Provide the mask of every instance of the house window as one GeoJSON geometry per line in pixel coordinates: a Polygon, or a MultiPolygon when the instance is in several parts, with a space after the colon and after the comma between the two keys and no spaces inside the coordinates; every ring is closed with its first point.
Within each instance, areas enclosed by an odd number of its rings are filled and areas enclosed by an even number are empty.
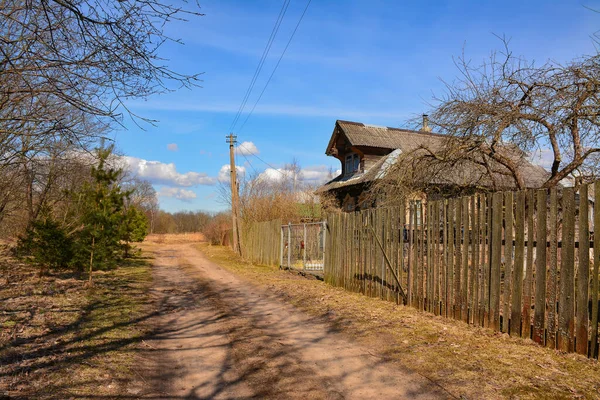
{"type": "Polygon", "coordinates": [[[351,153],[346,155],[345,160],[345,174],[351,174],[359,170],[360,168],[360,158],[359,154],[351,153]]]}

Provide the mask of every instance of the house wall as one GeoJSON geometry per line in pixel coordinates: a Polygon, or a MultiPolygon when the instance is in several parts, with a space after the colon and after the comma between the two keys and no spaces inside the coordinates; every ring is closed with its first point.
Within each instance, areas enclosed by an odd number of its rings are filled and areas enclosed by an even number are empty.
{"type": "Polygon", "coordinates": [[[361,165],[362,165],[363,169],[363,171],[366,171],[370,169],[375,163],[381,159],[382,155],[366,154],[363,157],[361,165]]]}

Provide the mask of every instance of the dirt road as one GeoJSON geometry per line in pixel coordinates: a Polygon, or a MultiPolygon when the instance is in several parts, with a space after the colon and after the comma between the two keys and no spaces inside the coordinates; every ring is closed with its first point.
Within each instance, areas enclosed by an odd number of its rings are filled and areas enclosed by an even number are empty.
{"type": "Polygon", "coordinates": [[[311,317],[276,297],[250,284],[212,262],[189,244],[164,244],[151,249],[155,254],[153,295],[157,306],[156,334],[144,343],[148,351],[143,355],[147,366],[141,375],[147,384],[138,394],[137,389],[132,393],[142,398],[205,399],[289,398],[296,399],[413,399],[448,398],[447,393],[423,377],[405,370],[399,365],[385,362],[371,350],[358,346],[324,322],[311,317]]]}

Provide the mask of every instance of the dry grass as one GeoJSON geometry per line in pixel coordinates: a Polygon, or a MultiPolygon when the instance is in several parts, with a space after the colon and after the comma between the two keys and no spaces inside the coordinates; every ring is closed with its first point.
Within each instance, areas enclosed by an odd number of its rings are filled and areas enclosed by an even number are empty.
{"type": "Polygon", "coordinates": [[[143,242],[158,244],[171,244],[184,243],[205,242],[206,240],[204,234],[200,233],[182,233],[178,234],[154,234],[148,235],[143,242]]]}
{"type": "Polygon", "coordinates": [[[55,399],[97,396],[110,398],[127,393],[128,384],[137,377],[131,373],[136,345],[146,332],[143,322],[148,316],[147,306],[150,272],[148,262],[142,259],[131,261],[115,270],[96,273],[94,286],[88,289],[84,285],[84,281],[69,273],[56,274],[40,279],[37,275],[37,270],[5,257],[0,259],[0,303],[2,307],[0,314],[0,398],[23,399],[55,399]]]}
{"type": "Polygon", "coordinates": [[[372,349],[373,353],[385,359],[397,362],[438,383],[456,398],[567,399],[577,398],[600,399],[600,366],[598,362],[575,354],[565,354],[539,346],[528,340],[512,338],[507,335],[436,316],[392,303],[335,288],[315,279],[303,278],[294,273],[281,271],[275,267],[257,266],[239,260],[227,247],[199,245],[199,249],[216,262],[251,282],[267,288],[287,301],[314,315],[322,316],[340,330],[372,349]]]}

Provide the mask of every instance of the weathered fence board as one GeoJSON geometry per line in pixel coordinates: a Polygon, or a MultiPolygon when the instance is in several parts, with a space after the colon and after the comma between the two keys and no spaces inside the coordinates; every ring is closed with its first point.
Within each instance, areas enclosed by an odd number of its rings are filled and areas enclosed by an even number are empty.
{"type": "Polygon", "coordinates": [[[514,204],[512,192],[506,192],[504,196],[505,226],[504,233],[504,239],[505,243],[504,250],[505,265],[504,284],[504,294],[503,315],[502,332],[507,333],[509,332],[509,325],[511,305],[512,283],[513,257],[513,208],[514,204]]]}
{"type": "Polygon", "coordinates": [[[501,275],[502,231],[502,193],[493,193],[492,204],[492,230],[490,282],[490,304],[489,327],[495,330],[500,330],[500,291],[501,287],[500,283],[501,275]]]}
{"type": "Polygon", "coordinates": [[[588,194],[588,188],[584,184],[579,191],[579,214],[578,236],[579,252],[577,273],[576,310],[576,352],[584,355],[588,354],[588,326],[589,278],[589,224],[588,205],[589,201],[588,194]]]}
{"type": "MultiPolygon", "coordinates": [[[[591,357],[598,357],[598,334],[599,312],[600,272],[600,234],[594,231],[593,259],[592,282],[592,295],[591,302],[592,300],[591,337],[591,344],[590,353],[591,357]]],[[[598,202],[600,199],[600,180],[594,184],[594,227],[600,227],[600,209],[597,209],[598,202]]]]}
{"type": "MultiPolygon", "coordinates": [[[[600,225],[600,208],[596,209],[595,197],[600,191],[600,183],[595,183],[592,191],[586,187],[537,190],[475,195],[469,197],[431,201],[410,200],[398,207],[365,210],[350,214],[328,215],[325,267],[325,281],[369,296],[404,303],[418,309],[526,338],[531,338],[538,344],[598,357],[598,317],[600,282],[600,234],[594,234],[595,227],[600,225]]],[[[260,248],[275,242],[266,236],[255,242],[260,248]]],[[[262,249],[260,257],[271,253],[262,249]]],[[[279,257],[286,249],[274,252],[279,257]]]]}
{"type": "Polygon", "coordinates": [[[517,193],[516,200],[515,225],[515,249],[512,291],[512,299],[510,331],[511,336],[521,336],[522,300],[523,277],[524,259],[524,238],[525,216],[525,193],[521,191],[517,193]]]}
{"type": "Polygon", "coordinates": [[[546,264],[547,260],[546,256],[547,226],[547,195],[546,190],[537,190],[537,210],[536,219],[537,223],[536,242],[536,273],[535,306],[533,340],[541,345],[545,344],[546,298],[546,286],[547,268],[546,264]]]}
{"type": "Polygon", "coordinates": [[[533,253],[534,231],[534,192],[529,190],[526,194],[527,243],[526,252],[526,267],[524,283],[523,297],[522,330],[521,336],[525,338],[531,338],[531,306],[533,278],[533,253]]]}
{"type": "Polygon", "coordinates": [[[241,235],[242,241],[242,253],[245,258],[254,263],[268,265],[279,265],[282,252],[281,245],[281,220],[270,221],[242,224],[241,235]]]}
{"type": "Polygon", "coordinates": [[[559,310],[558,317],[559,321],[558,328],[558,349],[564,351],[572,351],[574,339],[574,292],[575,288],[574,283],[575,266],[574,253],[575,246],[574,245],[575,209],[574,190],[571,188],[565,188],[563,192],[563,206],[562,210],[563,220],[560,257],[561,256],[559,289],[559,310]]]}
{"type": "Polygon", "coordinates": [[[558,295],[557,291],[558,273],[558,196],[556,188],[550,190],[550,211],[549,226],[550,232],[549,236],[550,244],[550,253],[549,278],[547,283],[548,299],[548,308],[547,340],[546,345],[552,348],[556,348],[557,316],[557,305],[558,295]]]}

